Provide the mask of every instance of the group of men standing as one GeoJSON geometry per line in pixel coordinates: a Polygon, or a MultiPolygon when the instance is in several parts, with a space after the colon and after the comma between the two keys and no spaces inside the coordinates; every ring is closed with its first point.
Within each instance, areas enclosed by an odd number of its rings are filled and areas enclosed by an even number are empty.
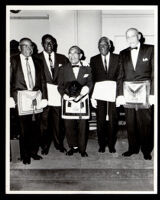
{"type": "MultiPolygon", "coordinates": [[[[152,160],[151,154],[153,147],[153,123],[154,85],[154,49],[153,45],[140,44],[140,35],[137,29],[131,28],[126,31],[126,38],[130,47],[122,51],[117,55],[112,52],[112,47],[111,40],[106,37],[101,37],[98,43],[99,54],[90,59],[90,66],[81,60],[82,56],[81,49],[77,46],[72,46],[68,52],[68,57],[57,53],[58,44],[55,38],[48,34],[42,36],[42,44],[44,51],[32,57],[33,51],[32,41],[28,38],[22,38],[19,43],[20,54],[11,57],[11,64],[10,83],[12,103],[18,111],[19,104],[17,99],[18,91],[41,91],[41,100],[38,104],[44,111],[34,115],[34,113],[26,115],[19,115],[20,131],[20,148],[21,158],[24,164],[31,164],[31,158],[38,160],[43,158],[37,154],[40,146],[42,150],[40,154],[47,155],[49,151],[50,145],[53,139],[55,148],[61,152],[65,152],[70,156],[78,152],[84,157],[88,156],[86,150],[87,144],[88,122],[90,115],[89,109],[91,104],[96,110],[98,143],[99,147],[98,151],[104,154],[107,145],[111,154],[117,152],[115,147],[118,122],[118,118],[117,107],[126,104],[124,96],[123,84],[125,81],[132,82],[136,82],[149,81],[150,85],[149,104],[147,108],[125,108],[125,114],[127,127],[128,141],[128,150],[121,155],[128,156],[139,153],[140,148],[146,160],[152,160]],[[95,84],[104,81],[115,81],[117,86],[116,89],[116,98],[114,102],[110,102],[97,99],[92,99],[92,93],[95,84]],[[47,84],[55,85],[62,99],[61,105],[55,106],[48,104],[48,91],[47,84]],[[68,145],[70,149],[67,152],[63,144],[65,135],[67,139],[68,145]],[[72,113],[65,113],[73,106],[72,113]],[[77,104],[80,108],[80,114],[77,110],[77,104]],[[81,113],[84,109],[88,114],[81,113]],[[30,69],[30,76],[28,70],[28,65],[30,69]],[[71,118],[69,114],[73,114],[71,118]],[[105,118],[108,114],[108,119],[105,118]],[[35,118],[33,121],[33,114],[35,118]]],[[[111,91],[102,91],[108,93],[111,91]]]]}

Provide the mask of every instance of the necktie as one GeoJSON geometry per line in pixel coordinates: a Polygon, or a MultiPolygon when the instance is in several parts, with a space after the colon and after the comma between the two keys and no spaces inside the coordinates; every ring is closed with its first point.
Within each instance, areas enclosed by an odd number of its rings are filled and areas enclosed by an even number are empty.
{"type": "Polygon", "coordinates": [[[50,66],[52,74],[52,78],[54,75],[54,66],[53,62],[51,58],[51,54],[49,54],[49,58],[50,66]]]}
{"type": "Polygon", "coordinates": [[[30,66],[28,60],[28,58],[24,58],[26,59],[26,65],[28,78],[29,86],[31,90],[33,89],[34,85],[32,76],[30,66]]]}
{"type": "Polygon", "coordinates": [[[104,57],[104,64],[105,70],[107,73],[107,64],[106,57],[104,57]]]}

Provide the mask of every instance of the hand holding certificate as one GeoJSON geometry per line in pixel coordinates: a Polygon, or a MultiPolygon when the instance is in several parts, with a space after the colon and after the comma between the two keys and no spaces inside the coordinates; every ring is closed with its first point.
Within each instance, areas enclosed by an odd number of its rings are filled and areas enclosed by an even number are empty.
{"type": "Polygon", "coordinates": [[[42,95],[39,89],[39,91],[34,91],[24,90],[22,91],[18,91],[18,97],[17,95],[18,99],[17,97],[18,103],[18,111],[19,115],[25,115],[41,113],[44,110],[39,106],[42,98],[42,95]]]}

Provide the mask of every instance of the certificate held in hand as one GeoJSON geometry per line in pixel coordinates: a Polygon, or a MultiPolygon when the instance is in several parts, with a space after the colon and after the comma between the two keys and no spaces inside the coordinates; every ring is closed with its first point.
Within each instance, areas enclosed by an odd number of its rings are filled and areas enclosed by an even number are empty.
{"type": "Polygon", "coordinates": [[[92,96],[92,99],[100,100],[105,101],[111,102],[115,102],[116,98],[116,82],[114,81],[107,81],[109,80],[106,81],[96,82],[94,88],[92,96]]]}
{"type": "Polygon", "coordinates": [[[23,115],[35,114],[43,112],[43,109],[39,106],[42,98],[42,94],[40,90],[38,91],[34,91],[25,90],[21,91],[18,91],[17,97],[18,107],[18,113],[20,116],[23,115]]]}

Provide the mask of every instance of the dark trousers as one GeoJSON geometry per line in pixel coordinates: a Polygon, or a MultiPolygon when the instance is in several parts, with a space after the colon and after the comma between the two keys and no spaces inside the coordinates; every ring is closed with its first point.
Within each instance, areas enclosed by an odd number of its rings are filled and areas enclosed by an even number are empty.
{"type": "Polygon", "coordinates": [[[105,101],[99,101],[98,99],[97,104],[97,114],[96,112],[97,120],[97,133],[99,146],[103,148],[104,148],[107,144],[109,148],[113,148],[115,145],[116,141],[117,137],[116,139],[118,124],[118,117],[115,103],[109,102],[108,103],[108,108],[107,107],[107,102],[105,101]],[[109,121],[106,121],[107,108],[108,110],[109,117],[109,121]]]}
{"type": "Polygon", "coordinates": [[[79,148],[79,152],[81,153],[85,152],[88,138],[88,121],[86,120],[80,119],[82,120],[76,120],[66,119],[64,120],[65,126],[66,136],[69,148],[70,147],[77,147],[79,148]]]}
{"type": "Polygon", "coordinates": [[[53,107],[49,106],[45,108],[41,116],[41,145],[42,149],[45,148],[49,148],[52,141],[53,140],[55,148],[58,149],[62,147],[63,147],[63,142],[65,134],[64,133],[64,121],[61,117],[61,107],[53,107]]]}
{"type": "Polygon", "coordinates": [[[19,140],[20,144],[20,151],[21,159],[23,159],[27,157],[31,157],[31,155],[36,154],[37,154],[39,148],[40,136],[40,114],[36,114],[35,116],[36,120],[34,121],[32,121],[32,115],[20,116],[19,115],[20,129],[20,136],[19,140]]]}
{"type": "Polygon", "coordinates": [[[128,136],[129,150],[132,151],[139,151],[141,147],[142,154],[150,154],[153,149],[153,144],[154,130],[153,121],[154,123],[153,114],[153,106],[148,109],[138,109],[137,111],[134,109],[129,109],[125,108],[126,122],[128,136]]]}

